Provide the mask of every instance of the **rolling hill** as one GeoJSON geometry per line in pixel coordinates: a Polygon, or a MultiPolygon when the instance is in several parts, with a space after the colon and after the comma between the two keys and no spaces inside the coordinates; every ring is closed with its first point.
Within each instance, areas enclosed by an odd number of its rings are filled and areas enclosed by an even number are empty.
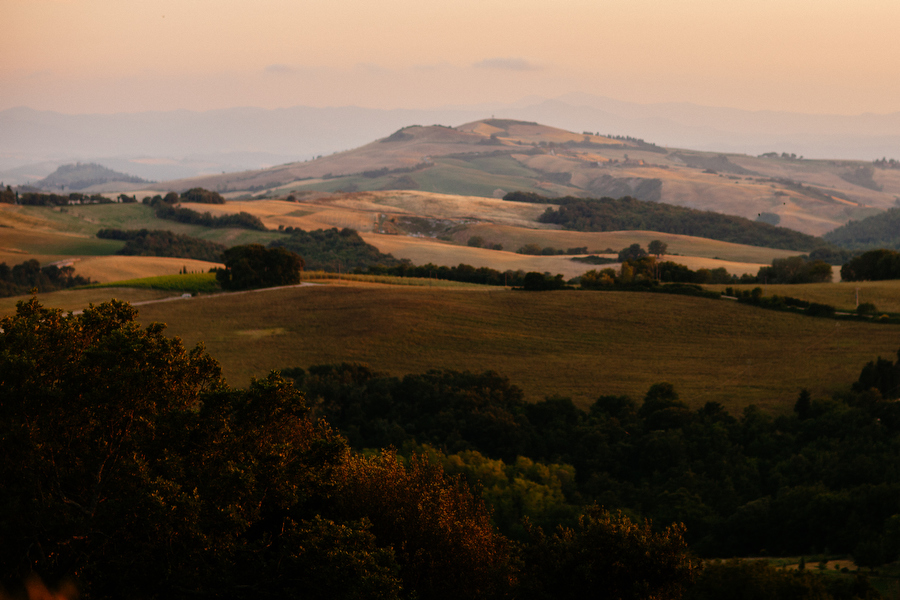
{"type": "Polygon", "coordinates": [[[166,182],[165,189],[182,190],[197,186],[214,189],[230,197],[283,198],[308,192],[337,192],[407,190],[482,197],[499,197],[512,190],[530,191],[547,196],[614,197],[629,195],[642,199],[756,219],[767,212],[779,225],[818,236],[853,219],[861,219],[891,207],[900,191],[900,170],[878,167],[863,161],[804,160],[793,155],[771,153],[759,156],[667,149],[634,138],[602,136],[592,132],[576,133],[535,123],[502,119],[486,119],[455,127],[413,125],[358,148],[303,162],[290,163],[267,169],[166,182]]]}

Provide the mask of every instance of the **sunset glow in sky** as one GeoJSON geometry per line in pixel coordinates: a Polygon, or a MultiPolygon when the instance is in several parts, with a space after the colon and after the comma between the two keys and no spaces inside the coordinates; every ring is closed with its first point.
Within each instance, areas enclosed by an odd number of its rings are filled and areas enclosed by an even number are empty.
{"type": "Polygon", "coordinates": [[[441,0],[255,0],[0,0],[0,15],[5,26],[0,41],[0,109],[21,106],[72,113],[214,108],[356,105],[377,108],[430,108],[448,105],[514,101],[533,95],[551,98],[575,91],[644,103],[673,101],[748,109],[843,114],[900,112],[900,3],[895,0],[595,0],[441,0]]]}

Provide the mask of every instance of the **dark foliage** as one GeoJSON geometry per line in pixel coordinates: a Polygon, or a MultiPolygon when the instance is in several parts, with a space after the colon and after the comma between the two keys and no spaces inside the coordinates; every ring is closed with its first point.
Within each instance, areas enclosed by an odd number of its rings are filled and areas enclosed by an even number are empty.
{"type": "Polygon", "coordinates": [[[40,206],[64,206],[70,204],[109,204],[115,202],[108,198],[99,194],[93,194],[71,193],[67,195],[54,194],[50,193],[25,192],[17,195],[16,203],[21,205],[40,206]]]}
{"type": "Polygon", "coordinates": [[[167,230],[134,230],[102,229],[96,233],[97,238],[121,240],[126,242],[125,246],[115,253],[120,255],[141,256],[155,256],[188,258],[213,262],[219,262],[226,248],[224,245],[186,235],[175,234],[167,230]]]}
{"type": "Polygon", "coordinates": [[[875,389],[883,398],[894,399],[900,398],[900,353],[898,353],[898,361],[894,363],[879,356],[875,361],[871,361],[865,365],[857,382],[853,383],[853,390],[857,392],[865,392],[875,389]]]}
{"type": "Polygon", "coordinates": [[[784,228],[739,217],[654,202],[646,202],[629,197],[592,199],[570,197],[556,198],[544,198],[536,194],[513,192],[503,197],[507,200],[548,203],[558,205],[558,209],[548,208],[538,221],[560,225],[566,229],[582,231],[646,230],[694,236],[749,245],[805,251],[822,245],[821,239],[784,228]]]}
{"type": "Polygon", "coordinates": [[[882,597],[864,575],[860,574],[853,578],[839,578],[816,575],[804,570],[785,571],[777,569],[764,560],[748,561],[731,560],[726,562],[706,564],[696,583],[684,596],[685,600],[716,600],[735,597],[747,600],[876,600],[882,597]]]}
{"type": "Polygon", "coordinates": [[[823,238],[827,241],[838,246],[851,250],[868,250],[880,248],[895,250],[900,250],[900,208],[891,208],[884,212],[858,221],[853,220],[825,234],[823,238]]]}
{"type": "Polygon", "coordinates": [[[565,289],[566,285],[561,274],[553,276],[537,272],[530,272],[525,274],[522,285],[522,289],[529,291],[548,291],[565,289]]]}
{"type": "Polygon", "coordinates": [[[393,266],[402,263],[391,255],[382,253],[362,239],[356,231],[348,228],[307,231],[297,228],[286,228],[284,232],[290,234],[289,238],[270,242],[269,248],[282,248],[303,256],[308,270],[340,271],[349,272],[357,269],[361,270],[378,265],[393,266]]]}
{"type": "Polygon", "coordinates": [[[181,193],[180,197],[181,201],[196,203],[219,204],[225,204],[225,199],[217,192],[198,187],[197,188],[193,188],[181,193]]]}
{"type": "Polygon", "coordinates": [[[900,279],[900,252],[884,249],[877,249],[868,251],[848,261],[841,269],[841,278],[846,281],[885,280],[900,279]]]}
{"type": "MultiPolygon", "coordinates": [[[[602,396],[585,412],[565,398],[551,398],[532,404],[522,403],[521,392],[506,379],[490,372],[482,375],[441,371],[399,379],[356,365],[338,365],[286,371],[308,395],[316,412],[347,434],[353,447],[401,446],[414,440],[432,445],[450,454],[474,451],[509,462],[522,455],[539,462],[573,465],[576,487],[565,490],[565,502],[578,505],[596,503],[652,518],[658,526],[680,521],[687,526],[687,538],[698,552],[708,555],[800,554],[828,547],[832,552],[849,553],[866,544],[877,546],[873,561],[891,561],[900,556],[900,485],[893,474],[900,468],[900,404],[883,398],[877,388],[885,378],[866,366],[856,392],[847,392],[830,401],[801,394],[793,414],[775,418],[751,406],[736,418],[715,402],[691,411],[668,384],[653,385],[641,405],[625,397],[602,396]]],[[[898,366],[879,360],[876,367],[895,376],[898,366]]]]}
{"type": "Polygon", "coordinates": [[[773,259],[772,266],[760,268],[756,278],[759,283],[786,284],[797,284],[830,282],[832,278],[832,268],[830,264],[821,260],[808,260],[803,257],[797,256],[780,259],[773,259]]]}
{"type": "Polygon", "coordinates": [[[17,193],[12,190],[11,186],[7,185],[4,190],[0,185],[0,203],[15,204],[17,199],[17,193]]]}
{"type": "Polygon", "coordinates": [[[227,228],[232,227],[263,231],[268,230],[259,218],[243,211],[236,214],[217,216],[212,216],[209,212],[201,213],[190,209],[177,207],[164,199],[156,204],[156,214],[158,218],[195,225],[214,228],[227,228]]]}
{"type": "Polygon", "coordinates": [[[142,330],[135,321],[136,311],[125,303],[110,302],[75,316],[45,309],[34,300],[19,305],[17,315],[0,320],[0,503],[0,577],[6,586],[36,572],[51,583],[64,575],[76,579],[86,597],[203,598],[498,598],[508,595],[516,575],[508,544],[492,528],[485,508],[464,483],[421,461],[404,467],[390,455],[372,460],[350,454],[343,438],[310,419],[304,399],[287,383],[273,375],[242,390],[230,390],[220,378],[218,364],[199,347],[187,352],[179,340],[166,337],[159,323],[142,330]]]}
{"type": "Polygon", "coordinates": [[[539,530],[533,532],[533,541],[526,548],[520,598],[524,600],[572,600],[595,597],[601,589],[602,597],[619,600],[679,600],[694,581],[699,568],[687,555],[683,537],[683,526],[673,526],[654,533],[649,523],[637,524],[620,513],[615,515],[593,508],[580,518],[576,528],[561,527],[550,536],[539,530]]]}
{"type": "Polygon", "coordinates": [[[31,289],[36,289],[40,292],[48,292],[83,285],[90,284],[90,279],[74,274],[74,267],[70,266],[60,267],[53,265],[41,268],[37,260],[32,259],[12,267],[0,262],[0,297],[4,297],[27,294],[31,289]]]}
{"type": "Polygon", "coordinates": [[[486,267],[475,267],[465,264],[451,267],[434,265],[430,263],[418,266],[403,263],[392,267],[388,267],[379,265],[368,268],[367,272],[371,274],[404,277],[414,277],[436,279],[488,285],[521,287],[524,283],[525,272],[520,270],[502,272],[486,267]]]}
{"type": "Polygon", "coordinates": [[[217,271],[216,278],[225,290],[241,290],[299,284],[305,261],[298,255],[282,248],[268,249],[258,243],[229,248],[221,254],[225,267],[217,271]]]}

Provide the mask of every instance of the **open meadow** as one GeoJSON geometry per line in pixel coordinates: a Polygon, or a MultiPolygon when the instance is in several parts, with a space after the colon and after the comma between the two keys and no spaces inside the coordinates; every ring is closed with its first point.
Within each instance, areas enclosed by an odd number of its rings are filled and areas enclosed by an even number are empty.
{"type": "Polygon", "coordinates": [[[552,394],[570,396],[584,408],[602,394],[627,394],[639,400],[653,383],[671,381],[684,400],[695,408],[716,400],[736,414],[751,402],[777,413],[790,411],[801,387],[809,389],[816,398],[849,387],[868,360],[896,355],[900,334],[896,326],[836,321],[768,311],[731,302],[655,294],[581,291],[529,293],[493,288],[464,290],[348,285],[280,289],[258,293],[212,296],[141,306],[141,322],[163,321],[190,346],[202,341],[221,365],[230,384],[242,386],[274,369],[349,361],[366,363],[375,369],[400,375],[438,368],[478,371],[493,370],[508,376],[533,401],[552,394]]]}

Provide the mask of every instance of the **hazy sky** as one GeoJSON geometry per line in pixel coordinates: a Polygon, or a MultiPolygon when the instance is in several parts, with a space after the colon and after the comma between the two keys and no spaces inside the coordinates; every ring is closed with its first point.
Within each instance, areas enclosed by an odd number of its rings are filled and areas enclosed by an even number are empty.
{"type": "Polygon", "coordinates": [[[0,109],[21,106],[72,113],[221,108],[236,106],[283,107],[298,105],[391,108],[429,108],[447,105],[515,101],[531,95],[554,97],[575,91],[644,103],[681,101],[713,106],[841,114],[900,112],[900,1],[889,0],[473,0],[0,0],[0,16],[4,25],[0,43],[0,109]]]}

